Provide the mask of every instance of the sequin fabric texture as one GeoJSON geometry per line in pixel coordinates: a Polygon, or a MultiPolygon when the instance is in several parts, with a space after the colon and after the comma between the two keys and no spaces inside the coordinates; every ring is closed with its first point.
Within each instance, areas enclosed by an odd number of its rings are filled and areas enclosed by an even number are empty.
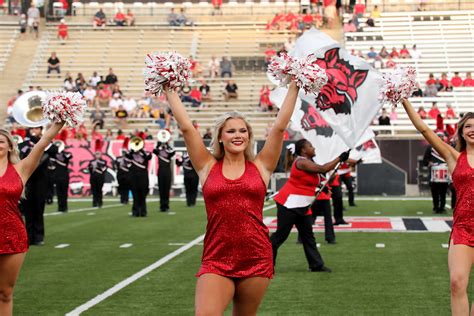
{"type": "Polygon", "coordinates": [[[234,180],[226,179],[222,172],[223,161],[218,161],[211,170],[203,187],[203,193],[206,209],[208,222],[204,242],[202,264],[197,276],[207,273],[213,273],[232,278],[241,278],[258,276],[272,278],[273,274],[272,251],[268,229],[263,222],[263,207],[266,187],[256,166],[252,162],[246,161],[245,171],[242,176],[234,180]]]}
{"type": "Polygon", "coordinates": [[[8,164],[6,172],[0,179],[0,254],[5,254],[22,253],[28,251],[28,238],[23,220],[18,208],[18,204],[20,199],[23,188],[22,181],[12,164],[8,164]]]}
{"type": "Polygon", "coordinates": [[[452,176],[456,194],[456,202],[454,214],[453,229],[452,228],[451,239],[454,244],[463,244],[474,248],[474,169],[469,164],[466,151],[463,151],[459,157],[452,176]]]}

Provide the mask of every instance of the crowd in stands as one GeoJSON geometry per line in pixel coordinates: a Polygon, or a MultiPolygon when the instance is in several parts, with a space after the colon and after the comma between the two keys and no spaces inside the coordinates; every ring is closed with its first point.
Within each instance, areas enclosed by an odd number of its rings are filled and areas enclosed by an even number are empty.
{"type": "Polygon", "coordinates": [[[313,13],[305,9],[296,14],[290,11],[286,13],[283,11],[279,13],[275,14],[272,20],[267,21],[266,30],[289,30],[293,32],[298,32],[309,28],[313,26],[317,28],[321,28],[323,24],[323,17],[318,10],[313,13]]]}
{"type": "Polygon", "coordinates": [[[111,25],[120,26],[131,26],[135,25],[135,16],[129,8],[125,14],[120,9],[116,12],[113,18],[108,21],[106,16],[102,8],[99,9],[95,14],[92,21],[93,27],[94,29],[99,28],[105,28],[107,24],[111,25]]]}
{"type": "Polygon", "coordinates": [[[361,50],[357,51],[354,49],[350,50],[352,55],[357,56],[366,60],[375,68],[379,69],[384,68],[396,68],[397,65],[396,60],[399,59],[409,59],[416,60],[420,59],[422,55],[420,50],[414,44],[410,50],[404,44],[399,51],[396,47],[392,47],[390,53],[384,45],[377,53],[374,47],[370,47],[369,51],[364,54],[361,50]]]}
{"type": "Polygon", "coordinates": [[[31,3],[29,8],[26,14],[20,14],[18,23],[20,28],[20,39],[26,39],[27,28],[30,34],[32,35],[34,39],[38,39],[39,35],[40,17],[40,12],[34,3],[31,3]]]}
{"type": "Polygon", "coordinates": [[[167,18],[167,21],[170,26],[190,26],[195,25],[193,21],[186,17],[184,8],[181,8],[179,14],[176,13],[174,8],[171,8],[167,18]]]}
{"type": "Polygon", "coordinates": [[[430,73],[425,87],[424,96],[433,97],[437,96],[438,92],[443,91],[452,91],[453,87],[474,87],[474,81],[472,78],[471,72],[466,72],[466,75],[464,79],[459,75],[459,72],[455,72],[453,76],[449,79],[447,73],[442,73],[440,78],[436,78],[434,74],[430,73]]]}

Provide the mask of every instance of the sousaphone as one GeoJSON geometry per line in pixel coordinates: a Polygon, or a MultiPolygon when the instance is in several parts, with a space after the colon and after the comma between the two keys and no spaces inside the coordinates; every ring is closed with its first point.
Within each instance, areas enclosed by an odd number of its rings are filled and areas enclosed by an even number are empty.
{"type": "Polygon", "coordinates": [[[144,148],[144,142],[142,138],[140,137],[135,136],[131,138],[128,145],[128,149],[132,151],[138,151],[144,148]]]}
{"type": "Polygon", "coordinates": [[[171,139],[171,134],[168,130],[164,129],[162,129],[158,131],[157,135],[157,139],[159,142],[166,143],[171,139]]]}
{"type": "Polygon", "coordinates": [[[46,93],[43,91],[31,91],[23,94],[17,98],[13,106],[13,110],[12,114],[16,121],[21,125],[27,127],[38,127],[46,125],[48,123],[48,119],[43,116],[42,103],[46,96],[46,93]]]}
{"type": "Polygon", "coordinates": [[[57,147],[58,147],[58,153],[62,153],[60,152],[64,151],[65,147],[65,143],[61,140],[56,140],[52,143],[57,147]]]}

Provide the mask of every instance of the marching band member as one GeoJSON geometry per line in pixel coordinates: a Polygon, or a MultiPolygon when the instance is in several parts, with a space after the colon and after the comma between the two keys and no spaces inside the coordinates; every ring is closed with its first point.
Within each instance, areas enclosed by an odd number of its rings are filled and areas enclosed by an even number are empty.
{"type": "MultiPolygon", "coordinates": [[[[58,212],[68,212],[68,200],[69,178],[69,164],[73,156],[70,152],[65,151],[64,148],[59,148],[58,152],[50,159],[54,169],[53,174],[53,178],[56,189],[56,192],[58,200],[58,212]]],[[[60,146],[64,146],[64,143],[58,145],[60,146]]]]}
{"type": "Polygon", "coordinates": [[[130,146],[130,151],[125,156],[132,163],[129,169],[130,175],[130,186],[133,198],[132,215],[134,217],[146,217],[147,215],[146,196],[148,195],[149,187],[148,162],[152,157],[151,153],[146,152],[143,148],[144,144],[144,140],[138,137],[134,137],[129,141],[133,144],[138,144],[130,146]]]}
{"type": "Polygon", "coordinates": [[[107,169],[107,165],[106,161],[102,159],[102,154],[100,151],[96,151],[94,155],[94,159],[89,162],[88,168],[90,176],[90,185],[91,191],[93,198],[93,207],[102,207],[103,201],[102,202],[103,194],[102,190],[105,180],[105,173],[107,169]]]}
{"type": "Polygon", "coordinates": [[[182,166],[184,175],[184,181],[186,197],[186,202],[188,207],[191,207],[195,205],[198,192],[199,177],[194,168],[191,161],[190,156],[186,153],[181,157],[176,159],[177,166],[182,166]]]}
{"type": "Polygon", "coordinates": [[[126,156],[128,146],[129,142],[129,138],[126,138],[123,143],[122,156],[118,157],[114,162],[114,168],[117,172],[118,192],[120,196],[120,204],[128,204],[129,200],[130,182],[130,169],[132,164],[130,160],[126,156]]]}
{"type": "Polygon", "coordinates": [[[158,184],[160,199],[160,211],[165,212],[169,211],[169,199],[172,180],[171,161],[172,157],[175,155],[175,150],[166,142],[162,142],[158,141],[156,147],[152,152],[157,156],[159,160],[158,171],[158,184]]]}

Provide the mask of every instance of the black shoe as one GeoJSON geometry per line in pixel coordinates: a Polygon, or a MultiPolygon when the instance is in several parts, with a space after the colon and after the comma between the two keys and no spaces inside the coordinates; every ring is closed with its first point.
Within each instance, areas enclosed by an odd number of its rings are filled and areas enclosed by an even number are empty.
{"type": "Polygon", "coordinates": [[[315,268],[310,268],[310,271],[313,272],[328,272],[328,273],[332,272],[332,270],[326,266],[321,266],[323,267],[315,268]]]}
{"type": "Polygon", "coordinates": [[[167,212],[170,210],[168,209],[164,209],[160,210],[160,212],[167,212]]]}
{"type": "Polygon", "coordinates": [[[326,242],[329,244],[334,244],[338,243],[334,240],[331,240],[326,242]]]}
{"type": "Polygon", "coordinates": [[[351,204],[349,204],[349,206],[354,207],[358,206],[354,203],[351,204]]]}
{"type": "Polygon", "coordinates": [[[349,225],[349,223],[344,220],[338,220],[340,221],[336,221],[333,225],[349,225]]]}

